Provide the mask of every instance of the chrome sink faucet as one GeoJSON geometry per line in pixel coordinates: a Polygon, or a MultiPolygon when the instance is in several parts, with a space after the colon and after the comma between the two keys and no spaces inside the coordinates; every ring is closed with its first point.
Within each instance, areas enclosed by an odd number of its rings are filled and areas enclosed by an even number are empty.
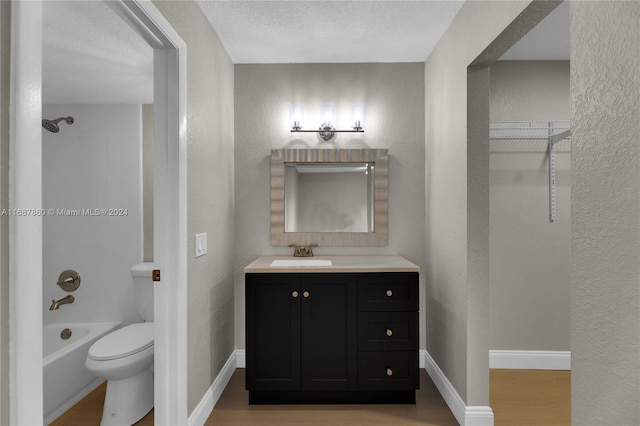
{"type": "Polygon", "coordinates": [[[313,257],[314,255],[312,249],[312,247],[317,247],[317,245],[301,246],[295,246],[293,245],[289,247],[295,247],[294,250],[293,256],[296,257],[313,257]]]}
{"type": "Polygon", "coordinates": [[[52,303],[49,309],[50,311],[59,309],[60,305],[73,303],[75,298],[71,295],[69,295],[65,297],[56,301],[57,300],[52,300],[52,303]]]}

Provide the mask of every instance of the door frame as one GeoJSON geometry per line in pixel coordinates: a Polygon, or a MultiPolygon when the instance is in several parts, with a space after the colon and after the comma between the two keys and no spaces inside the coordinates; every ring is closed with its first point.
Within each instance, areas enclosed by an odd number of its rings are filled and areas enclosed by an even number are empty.
{"type": "Polygon", "coordinates": [[[473,356],[467,362],[467,388],[465,421],[469,421],[472,416],[493,417],[493,413],[477,411],[473,414],[473,407],[489,407],[490,385],[489,381],[490,361],[490,329],[489,312],[490,300],[489,227],[490,155],[489,138],[490,116],[490,67],[506,52],[556,8],[561,4],[560,0],[543,2],[532,1],[522,11],[467,67],[467,116],[466,120],[467,150],[466,168],[467,172],[467,289],[467,335],[475,338],[467,340],[467,352],[473,356]]]}
{"type": "MultiPolygon", "coordinates": [[[[157,425],[187,424],[187,290],[186,161],[187,121],[186,44],[165,18],[149,0],[114,0],[105,2],[154,48],[154,261],[161,272],[161,279],[154,289],[155,353],[154,419],[157,425]]],[[[43,420],[43,395],[42,360],[42,217],[35,215],[11,216],[9,228],[10,262],[10,422],[16,425],[40,424],[43,420]]],[[[9,208],[42,209],[42,137],[40,125],[42,108],[42,2],[14,0],[12,4],[11,92],[9,208]]]]}

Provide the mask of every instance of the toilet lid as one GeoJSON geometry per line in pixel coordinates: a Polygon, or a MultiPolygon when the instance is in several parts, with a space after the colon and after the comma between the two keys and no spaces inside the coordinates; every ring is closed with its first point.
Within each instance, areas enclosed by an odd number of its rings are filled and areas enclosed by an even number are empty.
{"type": "Polygon", "coordinates": [[[88,351],[88,355],[91,359],[98,360],[109,360],[126,357],[142,351],[152,346],[154,342],[154,322],[139,323],[132,324],[119,329],[103,337],[93,344],[88,351]]]}

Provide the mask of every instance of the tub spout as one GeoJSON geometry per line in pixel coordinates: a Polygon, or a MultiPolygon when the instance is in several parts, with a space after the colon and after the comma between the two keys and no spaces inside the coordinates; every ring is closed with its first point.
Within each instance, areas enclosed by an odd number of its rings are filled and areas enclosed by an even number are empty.
{"type": "Polygon", "coordinates": [[[69,295],[65,297],[56,301],[57,300],[52,300],[52,303],[49,309],[50,310],[55,310],[59,309],[60,305],[72,303],[74,302],[74,297],[71,295],[69,295]]]}

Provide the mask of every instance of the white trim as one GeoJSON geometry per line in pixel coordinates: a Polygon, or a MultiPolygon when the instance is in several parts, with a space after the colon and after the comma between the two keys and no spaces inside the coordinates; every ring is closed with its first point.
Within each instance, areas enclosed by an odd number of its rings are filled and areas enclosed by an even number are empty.
{"type": "Polygon", "coordinates": [[[244,349],[237,349],[236,351],[235,349],[236,359],[236,368],[246,368],[246,350],[244,349]]]}
{"type": "Polygon", "coordinates": [[[187,398],[187,236],[186,156],[187,152],[187,71],[186,44],[152,2],[148,0],[119,1],[108,5],[118,10],[121,16],[154,47],[154,262],[161,271],[161,281],[156,284],[154,294],[154,319],[156,326],[154,346],[154,421],[156,425],[169,425],[186,424],[188,419],[187,398]]]}
{"type": "MultiPolygon", "coordinates": [[[[10,216],[9,231],[10,308],[9,319],[10,334],[9,341],[10,371],[9,399],[10,403],[10,424],[15,425],[30,425],[41,424],[43,420],[43,378],[41,373],[43,368],[42,343],[43,328],[42,321],[42,219],[40,215],[10,216]]],[[[12,1],[11,29],[10,160],[9,193],[9,208],[22,209],[42,209],[42,203],[41,122],[42,42],[42,2],[12,1]]]]}
{"type": "Polygon", "coordinates": [[[154,49],[165,49],[167,41],[166,39],[162,41],[154,34],[154,30],[149,26],[156,26],[154,25],[149,25],[148,20],[147,22],[135,12],[123,3],[119,1],[105,1],[106,5],[110,7],[113,11],[151,47],[154,49]]]}
{"type": "Polygon", "coordinates": [[[453,386],[427,351],[426,351],[422,352],[426,371],[449,407],[453,414],[461,425],[464,425],[466,405],[453,386]]]}
{"type": "Polygon", "coordinates": [[[513,350],[490,350],[489,354],[490,360],[490,368],[501,369],[527,369],[550,370],[571,370],[571,351],[535,351],[513,350]]]}
{"type": "Polygon", "coordinates": [[[491,407],[487,406],[466,406],[465,415],[465,421],[462,425],[469,426],[494,426],[494,415],[491,407]]]}
{"type": "Polygon", "coordinates": [[[204,425],[214,408],[227,385],[238,364],[238,356],[240,351],[237,350],[232,353],[212,384],[196,407],[188,418],[188,426],[204,425]]]}
{"type": "Polygon", "coordinates": [[[430,377],[460,425],[465,426],[493,426],[494,422],[494,417],[491,407],[485,406],[467,406],[454,387],[430,355],[427,350],[420,350],[421,358],[421,363],[424,362],[425,368],[430,377]]]}

